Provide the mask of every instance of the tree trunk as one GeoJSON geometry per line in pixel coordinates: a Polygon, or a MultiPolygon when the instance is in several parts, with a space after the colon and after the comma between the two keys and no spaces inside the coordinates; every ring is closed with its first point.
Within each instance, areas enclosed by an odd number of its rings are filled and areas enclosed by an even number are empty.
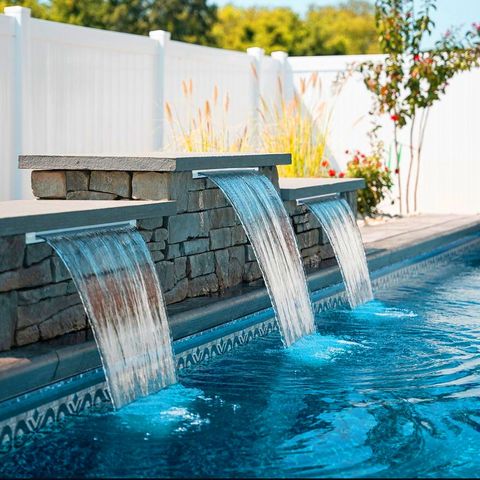
{"type": "Polygon", "coordinates": [[[400,162],[398,144],[397,131],[397,127],[395,123],[394,128],[394,147],[396,159],[396,167],[398,187],[399,210],[400,215],[404,214],[403,213],[402,198],[402,190],[400,173],[400,162]]]}
{"type": "Polygon", "coordinates": [[[413,166],[415,158],[413,141],[414,135],[415,119],[415,115],[411,120],[409,144],[410,159],[407,178],[405,198],[406,198],[406,213],[409,214],[410,212],[410,187],[413,170],[413,166]]]}
{"type": "Polygon", "coordinates": [[[422,116],[422,122],[421,120],[419,139],[417,151],[417,168],[415,181],[414,196],[414,211],[417,212],[418,208],[417,209],[418,201],[417,203],[418,197],[418,191],[420,172],[421,153],[422,153],[423,144],[430,108],[427,108],[422,116]]]}

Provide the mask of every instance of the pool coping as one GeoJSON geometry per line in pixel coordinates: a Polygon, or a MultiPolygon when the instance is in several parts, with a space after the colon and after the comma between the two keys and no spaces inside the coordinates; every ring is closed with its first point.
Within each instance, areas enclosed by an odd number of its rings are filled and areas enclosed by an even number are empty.
{"type": "Polygon", "coordinates": [[[312,178],[282,177],[279,180],[280,192],[282,200],[287,201],[298,200],[313,197],[350,192],[365,188],[365,180],[362,178],[312,178]]]}
{"type": "Polygon", "coordinates": [[[227,153],[215,154],[209,153],[141,152],[122,155],[118,154],[70,155],[19,155],[19,169],[62,170],[84,170],[117,171],[185,172],[195,170],[246,168],[264,167],[278,165],[287,165],[291,163],[291,153],[227,153]]]}
{"type": "Polygon", "coordinates": [[[49,230],[96,226],[99,225],[173,215],[176,213],[176,202],[172,200],[151,201],[111,200],[14,200],[0,202],[0,237],[49,230]]]}

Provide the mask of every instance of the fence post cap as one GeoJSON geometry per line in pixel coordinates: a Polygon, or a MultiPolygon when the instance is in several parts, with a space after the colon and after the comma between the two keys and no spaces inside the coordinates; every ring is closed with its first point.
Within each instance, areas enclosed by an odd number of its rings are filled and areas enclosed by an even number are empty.
{"type": "Polygon", "coordinates": [[[264,49],[260,47],[251,47],[246,49],[247,53],[247,54],[256,57],[263,57],[265,53],[264,49]]]}
{"type": "Polygon", "coordinates": [[[4,11],[5,15],[14,16],[31,17],[31,9],[26,7],[18,6],[8,6],[3,9],[5,10],[4,11]]]}
{"type": "Polygon", "coordinates": [[[149,37],[153,39],[164,41],[168,41],[171,37],[171,33],[167,31],[159,30],[149,31],[149,37]]]}
{"type": "Polygon", "coordinates": [[[274,51],[271,53],[271,57],[278,60],[286,60],[288,57],[289,56],[287,52],[283,51],[274,51]]]}

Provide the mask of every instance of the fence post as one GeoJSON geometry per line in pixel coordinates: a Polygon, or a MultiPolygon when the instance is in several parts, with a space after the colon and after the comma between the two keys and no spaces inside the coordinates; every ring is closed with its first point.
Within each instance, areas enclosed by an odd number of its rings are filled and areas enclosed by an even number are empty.
{"type": "Polygon", "coordinates": [[[15,19],[14,64],[14,118],[13,122],[14,138],[14,148],[15,156],[11,161],[13,160],[13,165],[11,178],[12,194],[14,199],[28,198],[32,197],[30,185],[30,172],[18,169],[18,155],[25,153],[26,121],[28,114],[26,111],[28,86],[31,65],[30,60],[30,25],[31,12],[29,8],[17,6],[11,6],[4,9],[4,14],[15,19]]]}
{"type": "Polygon", "coordinates": [[[171,36],[170,32],[159,30],[149,32],[149,37],[156,41],[157,47],[156,63],[154,71],[154,96],[152,117],[153,121],[152,144],[153,150],[163,150],[165,139],[165,77],[166,79],[165,62],[166,51],[171,36]]]}
{"type": "Polygon", "coordinates": [[[250,142],[255,149],[258,149],[260,143],[258,134],[259,130],[259,113],[261,90],[261,76],[262,60],[264,56],[264,49],[257,47],[252,47],[247,49],[247,54],[252,57],[252,69],[251,96],[250,100],[251,104],[251,110],[249,122],[250,136],[250,142]]]}
{"type": "Polygon", "coordinates": [[[279,64],[280,69],[280,77],[282,84],[283,95],[283,99],[287,102],[292,98],[293,94],[293,81],[291,69],[288,62],[288,53],[283,51],[275,51],[271,53],[271,57],[276,60],[279,64]]]}

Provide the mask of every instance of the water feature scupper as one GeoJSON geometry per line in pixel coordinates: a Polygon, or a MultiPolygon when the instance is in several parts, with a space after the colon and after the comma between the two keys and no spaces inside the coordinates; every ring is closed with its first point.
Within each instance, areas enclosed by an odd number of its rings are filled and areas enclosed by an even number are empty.
{"type": "Polygon", "coordinates": [[[251,243],[264,277],[285,346],[289,346],[300,338],[315,331],[314,318],[306,279],[294,232],[288,215],[278,194],[271,182],[263,175],[255,171],[242,171],[205,172],[205,175],[221,189],[231,203],[240,219],[251,243]]]}
{"type": "Polygon", "coordinates": [[[153,262],[143,238],[135,228],[121,227],[51,234],[45,237],[66,265],[76,285],[89,318],[100,352],[113,405],[118,408],[138,398],[155,392],[166,386],[176,382],[175,363],[165,304],[153,262]]]}
{"type": "Polygon", "coordinates": [[[351,209],[345,199],[333,197],[325,199],[304,201],[305,205],[310,209],[320,222],[334,250],[343,277],[350,306],[354,308],[373,299],[373,293],[364,249],[360,232],[351,209]]]}

